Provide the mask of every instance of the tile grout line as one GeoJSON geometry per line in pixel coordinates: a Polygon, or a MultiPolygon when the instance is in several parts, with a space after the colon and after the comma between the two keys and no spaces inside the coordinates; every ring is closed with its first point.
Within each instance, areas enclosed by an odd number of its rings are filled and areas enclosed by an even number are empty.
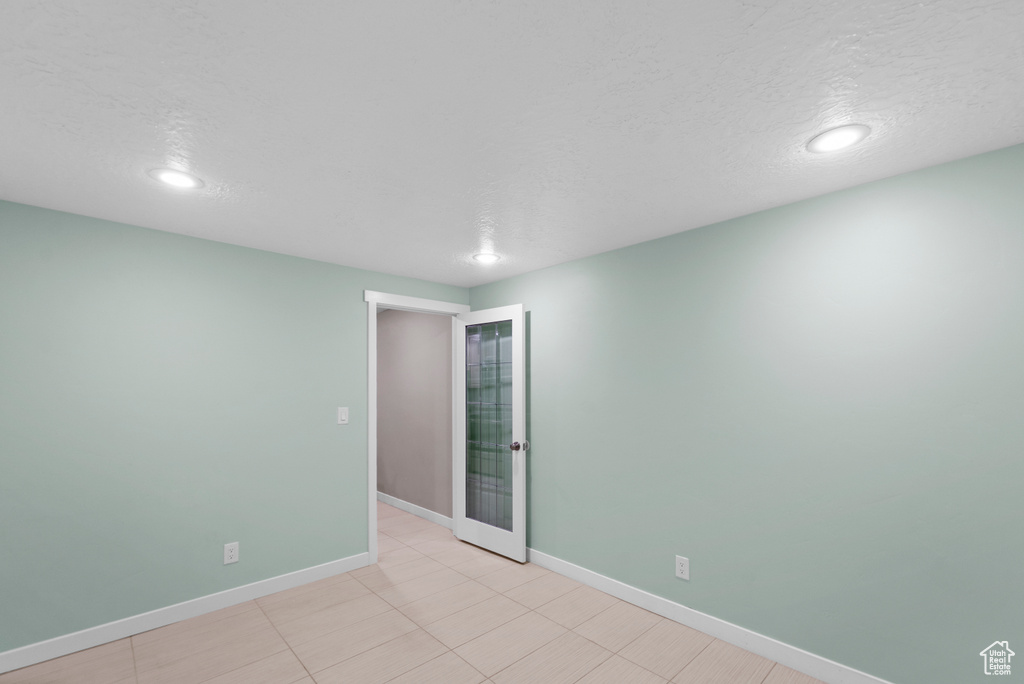
{"type": "MultiPolygon", "coordinates": [[[[599,644],[588,637],[575,631],[575,628],[570,629],[569,632],[611,653],[611,657],[604,660],[601,664],[616,656],[635,666],[656,676],[661,677],[659,675],[648,668],[640,664],[633,661],[626,657],[621,655],[621,651],[652,629],[653,629],[657,622],[644,630],[632,640],[628,642],[621,647],[617,651],[613,651],[599,644]]],[[[611,609],[615,604],[601,611],[592,617],[596,617],[606,611],[611,609]]],[[[589,672],[580,677],[581,679],[589,674],[589,672]]],[[[671,679],[667,680],[668,684],[672,684],[671,679]]],[[[583,622],[582,625],[589,620],[583,622]]]]}
{"type": "MultiPolygon", "coordinates": [[[[580,681],[596,670],[616,655],[616,654],[607,649],[603,649],[611,655],[603,659],[593,667],[588,670],[579,677],[573,681],[573,684],[580,681]]],[[[583,637],[570,630],[571,633],[588,641],[585,637],[583,637]]]]}
{"type": "MultiPolygon", "coordinates": [[[[305,640],[295,645],[302,646],[309,642],[345,629],[380,616],[384,614],[385,612],[378,613],[364,617],[356,621],[340,627],[333,628],[311,639],[305,640]]],[[[295,654],[294,650],[289,643],[285,640],[286,644],[292,652],[307,671],[307,672],[311,678],[314,673],[310,672],[306,667],[304,662],[295,654]]],[[[338,607],[362,597],[357,597],[356,599],[352,599],[349,601],[345,601],[339,604],[335,604],[334,607],[338,607]]],[[[293,622],[302,619],[301,617],[294,620],[284,621],[287,622],[293,622]]],[[[277,626],[276,626],[271,619],[271,624],[277,631],[277,626]]],[[[321,611],[327,609],[321,609],[309,614],[314,614],[321,611]]],[[[389,610],[398,610],[393,607],[389,606],[389,610]]],[[[267,620],[270,620],[269,615],[267,620]]],[[[321,670],[316,671],[321,673],[321,670]]],[[[278,632],[279,636],[280,634],[279,630],[278,632]]],[[[281,639],[284,639],[283,635],[281,639]]],[[[267,614],[264,612],[265,616],[267,614]]],[[[367,590],[371,591],[372,594],[372,590],[367,590]]],[[[348,658],[344,659],[347,660],[348,658]]]]}
{"type": "Polygon", "coordinates": [[[294,658],[298,661],[306,673],[305,675],[315,682],[313,675],[309,670],[305,663],[298,657],[291,645],[283,636],[274,622],[258,602],[253,600],[257,607],[285,645],[292,654],[294,658]]]}
{"type": "Polygon", "coordinates": [[[708,648],[718,639],[712,637],[712,640],[703,648],[689,661],[672,676],[669,680],[670,682],[677,677],[704,652],[708,648]]]}
{"type": "MultiPolygon", "coordinates": [[[[383,573],[389,570],[407,565],[411,563],[420,562],[422,559],[412,559],[412,560],[401,562],[403,563],[398,563],[385,569],[380,568],[378,563],[373,565],[377,566],[377,571],[383,573]]],[[[442,567],[423,574],[411,579],[416,579],[419,577],[426,576],[444,569],[451,569],[439,563],[442,567]]],[[[373,572],[368,572],[361,575],[352,575],[353,578],[358,580],[362,576],[370,575],[373,572]]],[[[425,555],[423,557],[433,561],[434,559],[425,555]]],[[[405,580],[397,584],[400,584],[411,580],[405,580]]],[[[370,567],[369,565],[364,567],[370,567]]]]}
{"type": "MultiPolygon", "coordinates": [[[[549,599],[534,607],[529,606],[503,592],[500,593],[515,602],[531,610],[536,610],[566,596],[580,587],[573,587],[573,588],[553,598],[549,599]]],[[[531,583],[547,577],[543,575],[542,576],[532,579],[524,583],[511,588],[507,591],[509,591],[523,587],[531,583]]],[[[611,607],[603,609],[593,616],[594,617],[611,607]]],[[[551,574],[562,577],[556,573],[551,572],[551,574]]]]}
{"type": "Polygon", "coordinates": [[[135,684],[139,684],[138,668],[134,648],[134,636],[128,637],[131,652],[133,669],[135,684]]]}
{"type": "MultiPolygon", "coordinates": [[[[662,677],[645,666],[644,666],[631,660],[626,657],[621,655],[619,651],[612,651],[606,648],[573,630],[569,630],[574,634],[590,642],[612,654],[612,658],[616,656],[633,665],[658,677],[662,677]]],[[[671,680],[665,680],[670,684],[671,684],[671,680]]],[[[623,646],[621,650],[627,647],[623,646]]],[[[611,659],[609,657],[606,661],[611,659]]]]}
{"type": "MultiPolygon", "coordinates": [[[[586,636],[577,632],[575,627],[569,630],[572,633],[579,637],[584,639],[597,646],[607,651],[613,655],[611,656],[617,656],[622,659],[631,664],[656,676],[661,677],[659,675],[648,668],[640,664],[633,661],[626,657],[621,655],[621,651],[625,649],[631,644],[646,634],[655,627],[658,623],[656,622],[651,625],[639,633],[636,637],[625,644],[622,645],[618,650],[614,651],[605,647],[586,636]]],[[[600,611],[590,618],[579,625],[577,627],[595,618],[614,607],[617,604],[613,604],[600,611]]],[[[671,679],[667,680],[668,684],[672,684],[671,679]]],[[[658,616],[660,620],[666,620],[666,618],[662,618],[658,616]]],[[[585,673],[580,679],[581,679],[587,675],[585,673]]],[[[675,674],[678,676],[679,672],[675,674]]],[[[628,602],[623,602],[628,604],[629,606],[628,602]]],[[[602,661],[602,663],[606,661],[602,661]]],[[[763,684],[763,682],[759,683],[763,684]]]]}
{"type": "MultiPolygon", "coordinates": [[[[415,581],[439,572],[441,570],[434,570],[434,571],[423,574],[408,580],[384,587],[380,590],[392,589],[400,586],[408,582],[415,581]]],[[[362,582],[360,577],[352,577],[368,590],[386,602],[393,609],[397,610],[399,607],[392,604],[379,594],[378,591],[369,586],[364,582],[362,582]]],[[[435,594],[446,590],[445,588],[424,596],[421,598],[426,598],[435,594]]]]}
{"type": "MultiPolygon", "coordinates": [[[[499,591],[479,581],[479,577],[478,578],[473,578],[458,571],[453,568],[448,568],[468,579],[466,580],[469,581],[474,582],[480,585],[493,592],[497,596],[501,596],[523,607],[529,612],[535,612],[531,608],[512,598],[507,596],[505,592],[499,591]]],[[[465,610],[468,610],[493,597],[487,597],[471,605],[461,609],[452,614],[439,619],[434,621],[435,622],[450,617],[465,610]]],[[[414,601],[409,601],[410,604],[420,600],[426,599],[449,590],[453,587],[448,587],[450,588],[443,589],[424,596],[414,601]]],[[[510,587],[510,590],[519,587],[526,583],[524,583],[519,585],[515,585],[514,587],[510,587]]],[[[479,576],[484,577],[488,575],[494,573],[484,573],[486,574],[479,576]]],[[[400,607],[396,607],[392,606],[393,607],[401,612],[400,607]]],[[[499,572],[505,570],[503,567],[502,569],[493,572],[499,572]]],[[[403,605],[409,605],[408,603],[403,605]]],[[[520,615],[516,618],[521,617],[520,615]]],[[[531,579],[527,581],[532,581],[531,579]]],[[[545,617],[544,615],[540,617],[545,617]]],[[[497,629],[497,627],[494,628],[497,629]]]]}
{"type": "MultiPolygon", "coordinates": [[[[387,680],[384,683],[393,681],[398,678],[404,676],[410,672],[450,653],[459,658],[474,670],[480,672],[477,669],[463,659],[445,644],[417,624],[416,629],[424,632],[428,636],[442,646],[445,650],[445,652],[416,665],[407,670],[402,672],[387,680]]],[[[385,642],[363,652],[352,656],[340,662],[345,662],[359,656],[381,647],[396,640],[411,634],[417,630],[415,630],[399,635],[385,642]]],[[[484,673],[480,673],[482,677],[484,673]]]]}
{"type": "MultiPolygon", "coordinates": [[[[575,682],[587,676],[592,671],[611,658],[617,654],[604,647],[577,633],[572,629],[563,627],[563,626],[556,622],[554,623],[566,630],[566,633],[547,641],[539,646],[535,649],[524,655],[520,658],[494,673],[492,676],[487,678],[489,682],[496,676],[502,672],[510,668],[519,662],[533,654],[546,646],[551,644],[552,642],[565,636],[568,634],[571,634],[578,637],[583,639],[597,646],[610,654],[607,658],[605,658],[599,663],[589,670],[581,675],[580,677],[573,681],[575,682]]],[[[533,610],[527,611],[536,613],[540,617],[549,620],[551,619],[533,610]]],[[[502,624],[507,624],[513,621],[511,620],[502,624]]],[[[518,616],[518,617],[513,619],[513,620],[518,619],[523,616],[518,616]]],[[[499,628],[504,625],[500,625],[494,629],[499,628]]],[[[554,622],[553,620],[550,621],[554,622]]]]}
{"type": "Polygon", "coordinates": [[[763,684],[767,681],[771,674],[778,665],[778,662],[772,661],[772,666],[765,675],[759,684],[763,684]]]}
{"type": "MultiPolygon", "coordinates": [[[[438,622],[458,613],[475,607],[494,596],[486,596],[450,614],[434,619],[429,622],[421,623],[405,613],[402,609],[417,602],[431,598],[446,591],[461,587],[465,584],[474,580],[467,580],[467,581],[441,591],[410,602],[396,609],[423,629],[428,625],[438,622]]],[[[495,596],[499,596],[498,592],[494,592],[495,596]]],[[[485,588],[489,589],[483,585],[479,585],[485,588]]]]}
{"type": "MultiPolygon", "coordinates": [[[[414,581],[423,577],[439,572],[446,569],[456,573],[464,577],[469,581],[474,581],[501,595],[505,596],[504,592],[498,591],[479,581],[480,578],[488,576],[497,572],[502,572],[508,568],[503,568],[494,571],[490,573],[485,573],[475,578],[465,574],[449,566],[444,566],[444,567],[425,574],[418,577],[415,577],[409,580],[392,585],[386,588],[391,588],[399,586],[407,582],[414,581]]],[[[368,586],[368,585],[361,581],[361,576],[353,576],[353,579],[359,581],[362,585],[375,594],[379,595],[378,591],[368,586]]],[[[442,589],[423,596],[417,599],[418,600],[424,599],[450,589],[452,587],[447,587],[449,588],[442,589]]],[[[513,589],[521,586],[527,582],[523,582],[514,586],[508,589],[513,589]]],[[[424,554],[425,557],[435,561],[431,556],[424,554]]],[[[510,600],[514,601],[518,604],[519,602],[509,597],[505,597],[510,600]]],[[[401,563],[393,567],[399,567],[407,563],[401,563]]],[[[388,602],[393,608],[398,609],[398,607],[393,605],[388,602]]],[[[406,562],[416,562],[416,560],[411,561],[406,562]]],[[[528,582],[533,580],[527,580],[528,582]]],[[[434,562],[439,562],[438,560],[434,562]]],[[[408,602],[412,603],[413,601],[408,602]]]]}
{"type": "MultiPolygon", "coordinates": [[[[455,648],[460,648],[465,645],[502,627],[517,619],[521,618],[529,612],[534,612],[527,609],[527,613],[524,613],[508,620],[490,629],[483,632],[464,642],[453,648],[448,647],[445,643],[446,648],[454,652],[455,648]]],[[[477,607],[480,603],[484,603],[481,601],[462,609],[452,614],[440,619],[434,622],[439,622],[440,620],[449,618],[462,612],[477,607]]],[[[498,593],[497,596],[503,596],[502,594],[498,593]]]]}
{"type": "MultiPolygon", "coordinates": [[[[491,675],[486,677],[488,681],[492,681],[495,676],[506,670],[527,657],[531,655],[545,646],[555,640],[553,639],[546,642],[533,649],[516,660],[495,672],[491,675]]],[[[524,613],[524,614],[506,622],[485,633],[478,636],[465,643],[469,643],[474,640],[492,632],[530,613],[536,611],[528,610],[528,613],[524,613]]],[[[538,616],[548,620],[550,619],[536,612],[538,616]]],[[[554,639],[560,638],[565,635],[560,635],[554,639]]],[[[567,633],[571,631],[566,629],[567,633]]]]}
{"type": "Polygon", "coordinates": [[[478,673],[483,677],[485,681],[490,682],[491,678],[486,676],[478,669],[466,660],[459,655],[460,654],[455,653],[453,649],[449,649],[448,653],[451,653],[462,662],[464,663],[474,671],[478,673]]]}

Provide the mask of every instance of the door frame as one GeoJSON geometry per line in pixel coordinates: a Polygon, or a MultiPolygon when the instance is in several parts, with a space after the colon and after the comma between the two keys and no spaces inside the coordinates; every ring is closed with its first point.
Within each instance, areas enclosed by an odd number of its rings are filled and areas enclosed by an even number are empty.
{"type": "Polygon", "coordinates": [[[450,316],[452,329],[452,434],[454,440],[456,415],[455,368],[456,340],[455,334],[456,316],[461,313],[470,313],[471,307],[467,304],[463,304],[364,290],[364,300],[367,304],[367,453],[368,479],[368,553],[370,566],[378,562],[377,532],[377,310],[390,309],[450,316]]]}

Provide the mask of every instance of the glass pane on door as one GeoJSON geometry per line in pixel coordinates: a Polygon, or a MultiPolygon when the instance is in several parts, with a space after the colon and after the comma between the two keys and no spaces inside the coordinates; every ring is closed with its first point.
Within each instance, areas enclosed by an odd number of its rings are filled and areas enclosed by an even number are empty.
{"type": "Polygon", "coordinates": [[[466,517],[508,531],[512,531],[512,451],[508,448],[512,441],[512,320],[478,325],[467,325],[466,333],[466,517]]]}

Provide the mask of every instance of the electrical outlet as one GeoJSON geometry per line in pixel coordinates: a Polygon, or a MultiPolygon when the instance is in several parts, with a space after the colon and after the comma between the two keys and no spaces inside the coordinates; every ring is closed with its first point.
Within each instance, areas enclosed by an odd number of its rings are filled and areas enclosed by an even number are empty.
{"type": "Polygon", "coordinates": [[[239,561],[239,542],[233,542],[224,545],[224,565],[236,563],[239,561]]]}
{"type": "Polygon", "coordinates": [[[689,561],[687,558],[677,555],[675,561],[675,573],[678,578],[688,581],[690,579],[689,566],[689,561]]]}

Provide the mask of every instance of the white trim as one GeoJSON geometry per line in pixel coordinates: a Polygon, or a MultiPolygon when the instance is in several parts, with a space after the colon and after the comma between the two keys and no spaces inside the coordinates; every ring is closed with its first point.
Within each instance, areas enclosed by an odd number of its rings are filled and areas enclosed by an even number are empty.
{"type": "Polygon", "coordinates": [[[465,506],[464,494],[460,503],[459,494],[460,481],[464,486],[464,480],[460,480],[458,464],[460,458],[464,458],[465,441],[461,437],[455,440],[455,436],[460,434],[459,429],[460,424],[464,425],[464,415],[460,419],[460,411],[465,414],[465,403],[459,400],[459,387],[464,386],[465,380],[464,375],[465,369],[459,370],[458,359],[459,355],[457,346],[459,342],[464,343],[460,338],[462,327],[457,315],[452,315],[451,320],[451,332],[452,346],[451,353],[452,375],[451,398],[452,402],[451,421],[452,448],[451,463],[453,502],[452,507],[452,530],[454,536],[455,530],[455,516],[459,505],[465,506]]]}
{"type": "Polygon", "coordinates": [[[452,518],[397,498],[379,491],[377,493],[377,500],[383,503],[387,504],[428,521],[439,525],[448,529],[452,529],[452,518]]]}
{"type": "Polygon", "coordinates": [[[367,291],[364,293],[367,303],[367,444],[368,526],[367,539],[369,564],[376,564],[378,560],[377,517],[377,510],[375,494],[377,490],[377,319],[377,304],[369,298],[370,294],[380,295],[367,291]]]}
{"type": "MultiPolygon", "coordinates": [[[[364,299],[367,303],[367,457],[368,474],[367,479],[368,531],[367,535],[369,564],[376,564],[378,557],[377,536],[377,314],[379,309],[396,309],[415,312],[440,314],[453,316],[470,311],[470,305],[364,290],[364,299]]],[[[455,352],[455,339],[453,335],[453,359],[455,352]]],[[[454,367],[453,363],[453,391],[454,387],[454,367]]]]}
{"type": "Polygon", "coordinates": [[[461,304],[379,292],[364,289],[364,302],[373,302],[380,308],[404,310],[417,312],[453,315],[470,312],[469,304],[461,304]]]}
{"type": "Polygon", "coordinates": [[[697,630],[830,684],[892,684],[886,681],[739,626],[690,608],[534,549],[528,549],[528,560],[531,562],[669,619],[697,630]]]}
{"type": "Polygon", "coordinates": [[[367,553],[356,555],[241,586],[50,639],[0,653],[0,674],[107,643],[288,589],[360,568],[369,564],[367,553]]]}

